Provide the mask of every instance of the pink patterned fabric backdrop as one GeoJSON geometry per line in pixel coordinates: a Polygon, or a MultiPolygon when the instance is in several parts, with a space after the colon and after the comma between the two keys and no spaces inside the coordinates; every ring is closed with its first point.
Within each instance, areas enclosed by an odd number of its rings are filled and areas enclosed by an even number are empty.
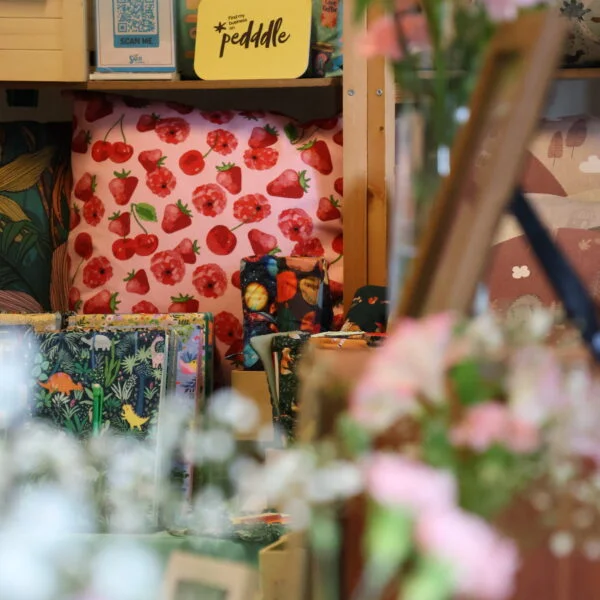
{"type": "Polygon", "coordinates": [[[239,281],[240,260],[248,255],[269,254],[325,257],[331,263],[330,276],[335,290],[341,290],[343,245],[341,211],[343,188],[341,119],[333,118],[302,125],[284,116],[259,112],[206,112],[174,103],[160,103],[96,94],[81,94],[76,97],[72,149],[73,189],[71,207],[71,229],[68,245],[70,283],[69,301],[71,309],[84,314],[100,313],[211,312],[215,315],[215,333],[221,357],[229,356],[235,364],[241,359],[242,309],[239,281]]]}

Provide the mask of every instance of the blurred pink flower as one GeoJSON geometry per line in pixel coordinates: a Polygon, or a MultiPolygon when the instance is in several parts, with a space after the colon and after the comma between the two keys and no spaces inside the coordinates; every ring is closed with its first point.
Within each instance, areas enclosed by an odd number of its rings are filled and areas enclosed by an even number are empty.
{"type": "Polygon", "coordinates": [[[399,505],[417,513],[424,511],[447,511],[455,505],[456,497],[455,481],[449,472],[434,469],[423,464],[392,453],[376,453],[368,460],[366,474],[366,484],[367,492],[378,502],[385,505],[399,505]]]}
{"type": "Polygon", "coordinates": [[[378,18],[371,23],[366,31],[360,38],[358,42],[360,53],[369,58],[382,56],[388,59],[396,61],[402,59],[402,52],[399,43],[393,16],[388,13],[378,18]]]}
{"type": "Polygon", "coordinates": [[[519,420],[512,415],[509,408],[496,402],[485,402],[469,408],[462,422],[451,431],[451,439],[454,444],[467,447],[477,451],[484,451],[494,444],[500,444],[515,452],[533,452],[539,445],[540,441],[538,429],[529,423],[519,420]]]}
{"type": "Polygon", "coordinates": [[[363,377],[356,387],[350,400],[350,414],[369,430],[380,431],[391,425],[402,415],[414,412],[418,407],[416,399],[417,394],[422,393],[431,401],[443,401],[446,369],[446,354],[452,334],[454,319],[450,314],[441,314],[418,320],[403,319],[390,334],[384,345],[375,353],[363,377]]]}
{"type": "MultiPolygon", "coordinates": [[[[390,60],[397,61],[403,59],[403,52],[399,40],[398,31],[393,15],[387,13],[373,21],[358,42],[360,53],[369,58],[380,56],[390,60]]],[[[398,24],[402,31],[410,50],[419,50],[428,45],[428,38],[427,21],[422,13],[403,15],[399,17],[398,24]]],[[[412,3],[403,1],[399,3],[405,5],[403,11],[410,7],[412,3]]]]}
{"type": "Polygon", "coordinates": [[[514,20],[518,15],[520,8],[532,7],[540,4],[540,0],[484,0],[483,2],[487,10],[488,15],[492,21],[505,21],[514,20]]]}
{"type": "Polygon", "coordinates": [[[564,393],[564,379],[556,354],[549,348],[537,346],[524,348],[513,353],[511,357],[510,373],[508,381],[509,403],[513,414],[520,420],[539,427],[565,407],[566,397],[564,393]]]}
{"type": "Polygon", "coordinates": [[[518,551],[512,541],[502,537],[483,520],[457,509],[449,511],[425,512],[417,522],[416,535],[417,543],[421,550],[448,564],[453,570],[458,593],[480,600],[504,600],[512,594],[515,576],[519,565],[518,551]]]}

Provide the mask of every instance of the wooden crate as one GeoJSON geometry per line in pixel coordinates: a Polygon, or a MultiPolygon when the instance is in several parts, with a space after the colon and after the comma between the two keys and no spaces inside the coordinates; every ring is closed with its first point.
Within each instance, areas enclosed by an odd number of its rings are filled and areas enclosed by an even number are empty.
{"type": "Polygon", "coordinates": [[[87,7],[86,0],[0,0],[0,81],[86,81],[88,76],[87,7]]]}

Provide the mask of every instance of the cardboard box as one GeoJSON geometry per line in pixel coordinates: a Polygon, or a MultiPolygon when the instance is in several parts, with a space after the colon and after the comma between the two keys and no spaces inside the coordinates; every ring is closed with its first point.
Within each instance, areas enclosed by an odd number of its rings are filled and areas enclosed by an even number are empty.
{"type": "Polygon", "coordinates": [[[259,411],[259,422],[258,427],[247,433],[238,435],[238,440],[258,440],[266,442],[273,440],[272,409],[267,379],[266,375],[264,371],[232,371],[232,388],[244,396],[254,401],[259,411]]]}
{"type": "Polygon", "coordinates": [[[101,72],[176,72],[174,21],[174,0],[118,0],[110,2],[104,0],[96,0],[96,50],[97,62],[96,71],[101,72]]]}
{"type": "Polygon", "coordinates": [[[308,552],[304,542],[304,536],[299,533],[291,533],[282,537],[276,542],[259,551],[259,560],[260,583],[263,600],[304,600],[306,596],[305,586],[308,580],[308,552]]]}

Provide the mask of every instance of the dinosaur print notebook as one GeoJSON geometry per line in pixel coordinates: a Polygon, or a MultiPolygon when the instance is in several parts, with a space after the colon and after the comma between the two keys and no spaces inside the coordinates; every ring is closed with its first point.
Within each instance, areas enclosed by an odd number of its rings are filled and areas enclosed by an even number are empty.
{"type": "Polygon", "coordinates": [[[92,331],[71,331],[37,334],[39,348],[34,358],[33,371],[35,383],[32,412],[35,417],[46,419],[59,428],[69,431],[81,438],[91,437],[95,406],[92,386],[97,383],[103,390],[102,414],[95,417],[100,423],[100,434],[109,428],[113,434],[131,434],[144,439],[158,423],[159,403],[165,387],[168,333],[165,329],[131,329],[126,331],[105,329],[92,331]]]}

